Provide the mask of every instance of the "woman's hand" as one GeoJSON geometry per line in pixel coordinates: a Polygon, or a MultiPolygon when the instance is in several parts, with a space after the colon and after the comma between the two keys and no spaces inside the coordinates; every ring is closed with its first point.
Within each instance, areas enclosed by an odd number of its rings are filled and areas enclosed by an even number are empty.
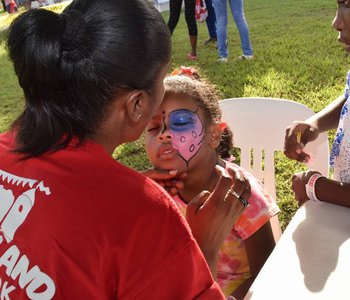
{"type": "Polygon", "coordinates": [[[234,224],[244,209],[243,200],[238,198],[250,199],[250,186],[248,180],[244,177],[242,173],[235,169],[227,171],[224,168],[217,166],[216,171],[220,178],[213,192],[203,191],[188,204],[186,214],[186,218],[191,228],[193,235],[197,241],[206,259],[214,277],[216,277],[216,268],[219,250],[222,244],[232,229],[234,224]]]}
{"type": "Polygon", "coordinates": [[[319,133],[319,129],[316,125],[303,122],[295,121],[291,125],[287,127],[285,136],[284,151],[285,155],[289,158],[294,159],[298,161],[306,163],[310,160],[310,154],[304,151],[304,148],[307,143],[314,140],[318,137],[319,133]],[[300,141],[298,141],[298,131],[300,131],[300,141]]]}
{"type": "Polygon", "coordinates": [[[179,190],[183,189],[184,185],[183,180],[187,175],[187,173],[183,173],[179,175],[177,174],[177,170],[165,170],[147,169],[149,170],[140,171],[141,174],[152,179],[165,189],[171,196],[174,196],[178,194],[179,190]]]}
{"type": "Polygon", "coordinates": [[[300,206],[309,200],[309,199],[306,193],[306,188],[305,186],[312,175],[316,173],[320,174],[320,173],[316,171],[312,171],[308,170],[310,171],[301,172],[294,174],[292,178],[292,189],[295,194],[295,198],[298,202],[299,207],[300,206]]]}

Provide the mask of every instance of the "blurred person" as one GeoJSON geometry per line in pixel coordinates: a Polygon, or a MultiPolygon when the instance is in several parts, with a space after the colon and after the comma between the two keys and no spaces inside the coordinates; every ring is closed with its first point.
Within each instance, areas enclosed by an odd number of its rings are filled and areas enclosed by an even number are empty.
{"type": "Polygon", "coordinates": [[[16,2],[13,0],[4,0],[5,6],[5,10],[10,14],[11,14],[18,11],[18,8],[16,2]]]}
{"type": "Polygon", "coordinates": [[[206,19],[206,23],[208,31],[209,36],[208,39],[203,42],[203,45],[207,45],[211,43],[215,43],[216,45],[217,40],[216,23],[216,19],[215,12],[214,8],[212,4],[212,0],[205,0],[208,13],[208,15],[206,19]]]}
{"type": "MultiPolygon", "coordinates": [[[[196,0],[184,0],[185,8],[185,18],[188,30],[189,37],[190,41],[191,50],[187,57],[188,60],[197,60],[197,42],[198,30],[196,21],[195,16],[195,6],[196,0]]],[[[178,23],[181,11],[183,0],[169,0],[169,4],[170,12],[169,19],[167,24],[171,34],[172,35],[178,23]]]]}
{"type": "Polygon", "coordinates": [[[243,0],[216,0],[212,0],[215,12],[216,18],[217,37],[218,51],[219,56],[218,61],[224,63],[228,61],[227,33],[227,1],[229,2],[230,7],[233,18],[239,32],[241,41],[241,46],[243,54],[237,58],[242,59],[253,59],[253,50],[250,39],[250,35],[249,30],[244,14],[243,0]]]}

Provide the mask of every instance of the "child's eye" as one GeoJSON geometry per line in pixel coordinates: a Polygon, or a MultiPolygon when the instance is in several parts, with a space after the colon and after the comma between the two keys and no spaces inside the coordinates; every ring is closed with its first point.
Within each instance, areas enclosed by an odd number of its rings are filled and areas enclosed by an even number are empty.
{"type": "Polygon", "coordinates": [[[194,124],[195,122],[195,120],[191,117],[180,117],[178,118],[174,120],[173,120],[172,124],[175,126],[185,126],[189,124],[194,124]]]}
{"type": "Polygon", "coordinates": [[[147,133],[148,132],[154,131],[159,129],[158,125],[157,127],[154,127],[147,129],[147,133]]]}
{"type": "Polygon", "coordinates": [[[181,131],[186,130],[192,127],[196,122],[195,116],[193,112],[186,110],[179,110],[171,113],[169,117],[169,127],[174,130],[179,130],[181,131]]]}

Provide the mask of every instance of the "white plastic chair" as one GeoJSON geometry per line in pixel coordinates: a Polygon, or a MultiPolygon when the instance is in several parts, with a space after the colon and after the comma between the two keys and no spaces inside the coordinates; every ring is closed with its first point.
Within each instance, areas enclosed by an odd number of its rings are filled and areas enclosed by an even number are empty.
{"type": "MultiPolygon", "coordinates": [[[[241,149],[241,166],[248,170],[258,179],[262,182],[266,191],[276,200],[275,179],[275,174],[274,151],[283,151],[284,147],[284,140],[286,127],[296,120],[304,121],[315,113],[305,105],[289,100],[273,98],[233,98],[220,101],[220,105],[223,113],[223,118],[233,132],[234,142],[234,146],[241,149]]],[[[313,154],[313,161],[307,168],[317,170],[327,177],[329,166],[328,160],[329,156],[329,147],[327,133],[322,133],[317,140],[310,143],[306,146],[306,150],[313,154]]],[[[277,217],[272,222],[275,239],[277,241],[281,233],[277,217]]]]}

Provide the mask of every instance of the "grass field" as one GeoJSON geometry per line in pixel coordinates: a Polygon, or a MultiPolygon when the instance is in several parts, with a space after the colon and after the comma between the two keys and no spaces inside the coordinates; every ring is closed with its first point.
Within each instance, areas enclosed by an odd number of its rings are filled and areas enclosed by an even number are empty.
{"type": "MultiPolygon", "coordinates": [[[[229,20],[229,63],[220,65],[217,61],[217,52],[213,45],[206,47],[200,45],[207,37],[207,30],[205,24],[199,24],[198,61],[191,63],[186,60],[186,56],[189,51],[189,42],[183,13],[173,36],[173,52],[172,63],[173,67],[184,65],[194,65],[198,68],[214,83],[218,86],[225,98],[236,97],[251,97],[255,96],[291,99],[307,105],[315,111],[319,111],[342,92],[349,64],[349,60],[337,40],[337,33],[331,28],[331,23],[335,14],[336,6],[336,0],[245,0],[245,13],[250,29],[255,58],[251,61],[239,61],[234,58],[241,54],[239,35],[230,15],[229,20]]],[[[0,47],[0,131],[4,131],[22,108],[22,94],[14,75],[4,47],[3,42],[0,47]]],[[[287,224],[296,210],[296,206],[290,188],[290,179],[293,172],[302,168],[302,166],[286,159],[281,153],[276,153],[277,201],[281,209],[280,220],[283,228],[287,224]]],[[[124,164],[139,170],[149,166],[148,162],[143,149],[142,140],[131,144],[120,146],[115,153],[115,157],[124,164]]],[[[164,13],[164,18],[168,19],[168,14],[164,13]]],[[[330,133],[330,142],[334,136],[330,133]]]]}

